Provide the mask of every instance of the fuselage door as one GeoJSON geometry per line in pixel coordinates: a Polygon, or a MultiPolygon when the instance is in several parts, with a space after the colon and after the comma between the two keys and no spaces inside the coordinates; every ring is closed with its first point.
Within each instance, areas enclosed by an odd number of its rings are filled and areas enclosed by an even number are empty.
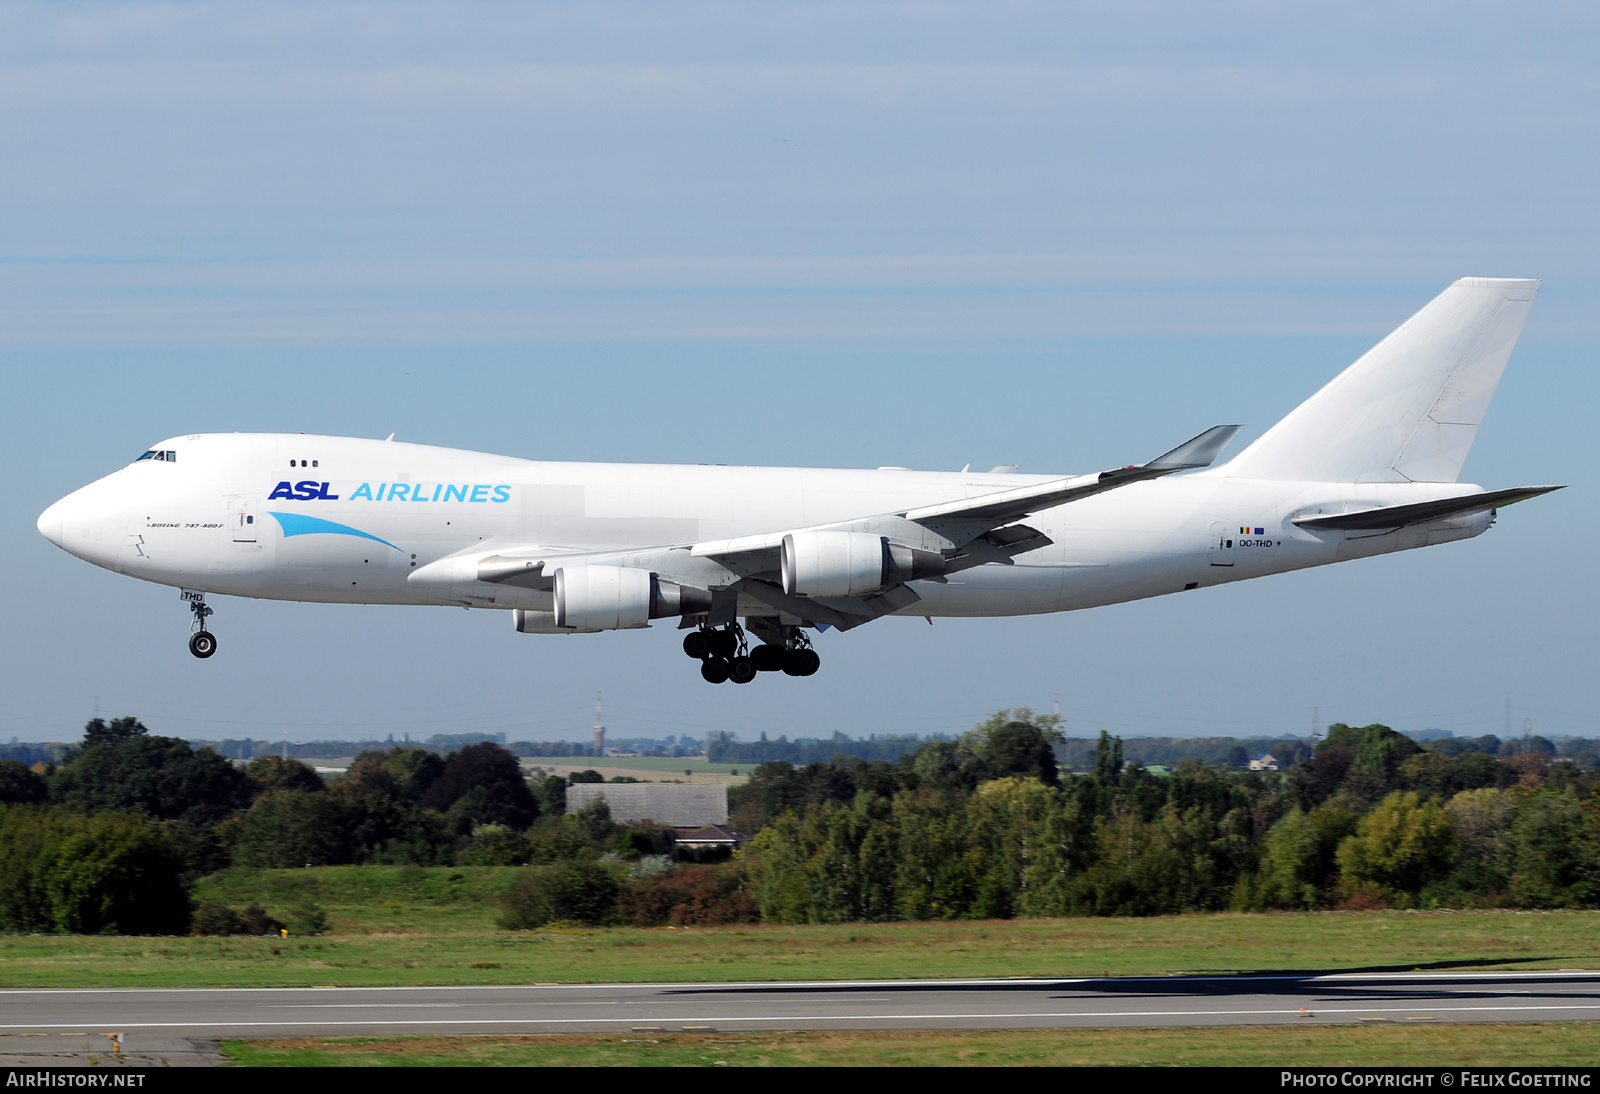
{"type": "Polygon", "coordinates": [[[1211,566],[1233,566],[1234,538],[1235,528],[1222,522],[1214,522],[1211,526],[1211,536],[1209,552],[1209,562],[1211,566]]]}
{"type": "Polygon", "coordinates": [[[232,540],[236,543],[256,543],[258,539],[258,522],[260,514],[257,497],[249,495],[239,495],[228,498],[228,517],[232,540]]]}

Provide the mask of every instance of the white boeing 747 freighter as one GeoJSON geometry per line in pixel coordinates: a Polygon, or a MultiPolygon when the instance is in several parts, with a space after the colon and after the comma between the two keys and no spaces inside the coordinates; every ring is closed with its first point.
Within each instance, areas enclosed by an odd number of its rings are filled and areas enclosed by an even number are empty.
{"type": "Polygon", "coordinates": [[[810,676],[820,665],[810,635],[829,628],[844,631],[885,616],[1002,616],[1065,611],[1127,601],[1477,536],[1492,525],[1498,508],[1559,488],[1534,486],[1489,491],[1456,481],[1539,286],[1535,280],[1468,278],[1458,281],[1232,460],[1211,466],[1240,427],[1219,425],[1149,462],[1078,476],[539,462],[391,441],[279,434],[197,434],[164,440],[129,465],[65,497],[39,516],[39,532],[66,551],[115,572],[180,588],[193,614],[189,649],[202,659],[216,652],[205,594],[322,602],[443,605],[507,609],[522,633],[568,634],[648,627],[652,619],[676,619],[706,681],[747,683],[763,670],[810,676]]]}

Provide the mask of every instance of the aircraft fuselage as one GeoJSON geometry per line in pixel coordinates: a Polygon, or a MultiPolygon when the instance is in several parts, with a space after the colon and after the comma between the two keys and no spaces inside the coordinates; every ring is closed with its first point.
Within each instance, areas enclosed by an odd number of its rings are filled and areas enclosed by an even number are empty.
{"type": "MultiPolygon", "coordinates": [[[[725,585],[740,576],[714,559],[692,557],[688,544],[838,522],[1052,481],[1061,476],[945,472],[539,462],[429,446],[361,439],[298,435],[212,434],[173,438],[153,449],[172,459],[142,459],[64,498],[39,518],[40,531],[72,554],[118,573],[187,590],[258,598],[339,603],[445,605],[552,610],[549,590],[483,583],[450,562],[530,549],[638,552],[627,560],[697,586],[725,585]]],[[[1480,487],[1455,483],[1319,483],[1233,478],[1224,467],[1140,483],[1032,514],[1027,521],[1053,541],[1004,563],[979,565],[938,581],[913,582],[919,601],[896,614],[919,616],[1004,616],[1065,611],[1127,601],[1475,536],[1492,523],[1491,512],[1458,516],[1381,533],[1304,530],[1291,521],[1308,514],[1356,511],[1478,493],[1480,487]]],[[[763,602],[741,596],[739,613],[772,614],[763,602]]]]}

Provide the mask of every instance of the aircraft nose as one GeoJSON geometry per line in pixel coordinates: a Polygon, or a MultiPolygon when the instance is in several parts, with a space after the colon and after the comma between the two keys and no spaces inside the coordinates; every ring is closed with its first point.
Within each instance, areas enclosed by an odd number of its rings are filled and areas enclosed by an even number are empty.
{"type": "Polygon", "coordinates": [[[37,527],[41,535],[58,547],[62,547],[64,538],[63,527],[62,502],[57,502],[45,510],[39,517],[37,521],[37,527]]]}

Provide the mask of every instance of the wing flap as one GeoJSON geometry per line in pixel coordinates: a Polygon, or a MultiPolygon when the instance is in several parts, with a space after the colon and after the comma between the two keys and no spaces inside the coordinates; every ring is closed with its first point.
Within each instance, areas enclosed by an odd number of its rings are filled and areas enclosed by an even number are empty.
{"type": "Polygon", "coordinates": [[[917,603],[922,598],[906,585],[895,585],[879,593],[864,597],[834,598],[812,598],[788,594],[780,587],[770,582],[756,579],[743,579],[733,587],[745,595],[811,623],[825,624],[842,631],[849,630],[917,603]]]}

